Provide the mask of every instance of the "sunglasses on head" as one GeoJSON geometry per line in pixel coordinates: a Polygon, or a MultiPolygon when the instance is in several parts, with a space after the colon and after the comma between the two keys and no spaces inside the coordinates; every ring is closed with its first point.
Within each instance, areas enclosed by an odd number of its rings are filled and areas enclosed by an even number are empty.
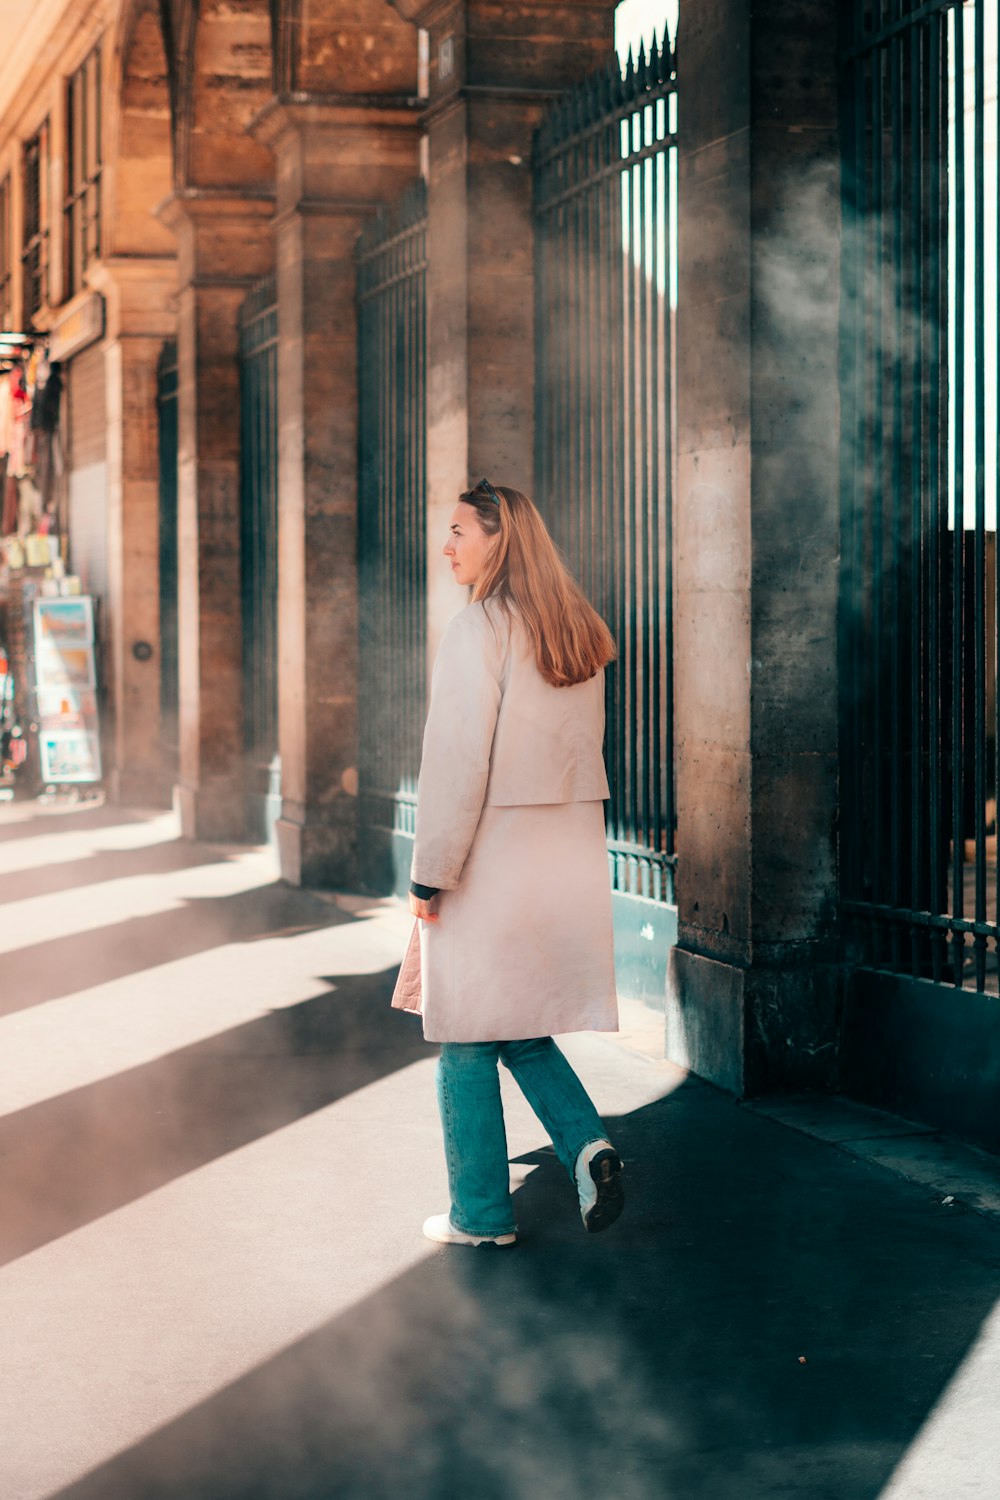
{"type": "Polygon", "coordinates": [[[499,507],[501,503],[501,498],[497,492],[484,477],[474,488],[471,492],[474,495],[481,493],[499,507]]]}

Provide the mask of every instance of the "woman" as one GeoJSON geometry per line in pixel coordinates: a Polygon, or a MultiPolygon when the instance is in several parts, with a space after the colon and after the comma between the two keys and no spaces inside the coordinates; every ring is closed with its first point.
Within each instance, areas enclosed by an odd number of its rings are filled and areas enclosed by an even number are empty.
{"type": "Polygon", "coordinates": [[[423,1234],[440,1244],[508,1246],[516,1242],[497,1061],[506,1064],[541,1121],[577,1189],[583,1222],[591,1233],[609,1226],[623,1210],[622,1165],[588,1096],[551,1036],[553,1032],[618,1029],[603,803],[609,790],[602,755],[604,720],[603,669],[616,652],[609,630],[570,577],[534,505],[520,491],[483,482],[459,497],[444,550],[457,584],[473,587],[472,602],[447,626],[435,661],[420,773],[410,907],[417,920],[392,1003],[422,1013],[425,1038],[441,1044],[437,1083],[451,1198],[450,1212],[427,1219],[423,1234]]]}

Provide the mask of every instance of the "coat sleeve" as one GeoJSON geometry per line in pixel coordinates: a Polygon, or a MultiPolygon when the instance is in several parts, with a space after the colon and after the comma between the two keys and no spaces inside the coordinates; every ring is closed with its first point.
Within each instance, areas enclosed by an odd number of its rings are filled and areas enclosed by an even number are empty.
{"type": "Polygon", "coordinates": [[[485,613],[471,605],[453,620],[443,636],[434,665],[418,785],[415,844],[411,870],[411,880],[443,890],[457,888],[481,816],[489,774],[492,745],[502,694],[500,649],[485,613]]]}

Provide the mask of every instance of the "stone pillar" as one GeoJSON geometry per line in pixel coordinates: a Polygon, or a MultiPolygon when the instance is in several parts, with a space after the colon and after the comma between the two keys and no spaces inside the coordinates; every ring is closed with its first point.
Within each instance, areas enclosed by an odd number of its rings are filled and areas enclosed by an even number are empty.
{"type": "Polygon", "coordinates": [[[164,341],[175,334],[175,266],[173,260],[113,258],[97,263],[87,278],[104,295],[106,304],[106,364],[108,447],[107,531],[109,592],[107,602],[114,733],[109,785],[114,800],[156,805],[169,804],[170,789],[161,757],[159,599],[159,463],[156,397],[157,365],[164,341]]]}
{"type": "Polygon", "coordinates": [[[719,0],[710,7],[690,6],[681,23],[684,90],[681,105],[676,606],[676,766],[679,815],[679,934],[668,981],[668,1055],[738,1094],[832,1085],[835,1080],[838,1003],[836,944],[838,425],[839,168],[836,79],[836,7],[818,1],[719,0]]]}
{"type": "Polygon", "coordinates": [[[277,175],[276,257],[278,289],[279,561],[279,737],[283,802],[276,836],[282,876],[293,884],[357,884],[358,692],[357,538],[358,448],[357,346],[354,249],[360,230],[381,203],[390,201],[419,174],[419,124],[413,106],[398,98],[375,104],[272,103],[259,115],[254,132],[274,150],[277,175]]]}
{"type": "Polygon", "coordinates": [[[397,10],[429,30],[430,92],[426,123],[428,142],[428,651],[432,662],[446,622],[466,601],[440,560],[449,517],[460,491],[483,476],[533,493],[534,313],[531,137],[550,101],[606,62],[613,48],[613,2],[563,4],[542,0],[508,7],[472,0],[395,0],[397,10]]]}
{"type": "Polygon", "coordinates": [[[239,309],[249,287],[271,267],[271,198],[188,189],[170,199],[160,213],[178,240],[178,549],[180,780],[177,792],[184,836],[237,841],[245,836],[243,757],[239,451],[240,447],[239,309]]]}

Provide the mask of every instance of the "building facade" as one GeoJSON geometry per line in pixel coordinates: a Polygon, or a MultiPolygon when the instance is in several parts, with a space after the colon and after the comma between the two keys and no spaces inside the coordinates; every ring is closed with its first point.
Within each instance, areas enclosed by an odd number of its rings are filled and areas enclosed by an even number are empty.
{"type": "Polygon", "coordinates": [[[840,1087],[999,1144],[988,1103],[1000,1058],[996,1013],[996,15],[986,0],[755,2],[681,6],[679,51],[657,42],[622,70],[612,52],[615,4],[462,0],[239,0],[46,0],[0,70],[0,324],[34,337],[64,369],[63,443],[54,505],[69,564],[100,602],[109,787],[122,800],[178,800],[184,834],[209,839],[272,838],[286,880],[390,890],[406,873],[428,660],[459,601],[437,558],[456,493],[483,474],[535,494],[568,558],[618,636],[608,698],[608,842],[623,986],[664,1005],[669,1055],[736,1093],[840,1087]]]}

